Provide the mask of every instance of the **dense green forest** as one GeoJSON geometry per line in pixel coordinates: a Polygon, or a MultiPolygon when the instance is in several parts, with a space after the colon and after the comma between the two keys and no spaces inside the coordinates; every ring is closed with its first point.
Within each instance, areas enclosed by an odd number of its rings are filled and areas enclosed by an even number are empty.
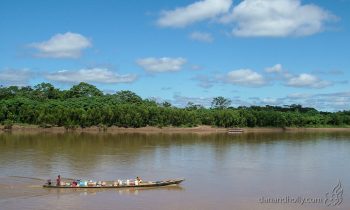
{"type": "Polygon", "coordinates": [[[346,127],[350,125],[350,111],[328,112],[320,112],[315,109],[293,104],[288,106],[271,106],[231,107],[231,101],[223,97],[217,97],[213,99],[212,106],[208,108],[189,102],[185,108],[174,107],[168,102],[158,103],[154,100],[144,99],[130,91],[118,91],[114,94],[105,94],[94,86],[86,83],[81,83],[68,90],[60,90],[48,83],[42,83],[32,87],[19,87],[15,86],[5,87],[0,87],[0,122],[9,128],[13,123],[35,124],[43,127],[62,126],[69,128],[96,126],[142,127],[147,126],[182,126],[186,127],[200,125],[206,125],[224,127],[340,127],[346,127]]]}

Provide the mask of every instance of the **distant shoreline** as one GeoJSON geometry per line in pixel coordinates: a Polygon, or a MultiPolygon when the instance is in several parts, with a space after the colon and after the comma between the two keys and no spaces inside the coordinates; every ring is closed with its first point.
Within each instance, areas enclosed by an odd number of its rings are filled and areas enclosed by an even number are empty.
{"type": "MultiPolygon", "coordinates": [[[[5,130],[4,126],[0,126],[0,133],[9,132],[21,132],[28,133],[35,132],[33,133],[39,132],[62,133],[68,132],[79,133],[108,133],[112,134],[125,133],[143,133],[147,134],[166,133],[191,133],[204,134],[227,133],[230,128],[215,127],[207,126],[185,127],[163,127],[163,128],[147,126],[148,127],[134,128],[126,128],[114,126],[109,127],[104,129],[96,126],[89,127],[85,128],[67,129],[63,127],[57,127],[43,128],[36,125],[13,125],[12,130],[5,130]]],[[[252,128],[241,128],[243,131],[243,133],[252,133],[275,132],[337,132],[341,131],[346,132],[350,132],[350,128],[343,127],[304,128],[291,127],[283,128],[261,127],[256,127],[252,128]]]]}

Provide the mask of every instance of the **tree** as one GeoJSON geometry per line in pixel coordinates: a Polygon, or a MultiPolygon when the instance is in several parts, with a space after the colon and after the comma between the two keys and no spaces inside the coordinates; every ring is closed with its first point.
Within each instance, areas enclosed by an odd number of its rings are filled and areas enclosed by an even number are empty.
{"type": "Polygon", "coordinates": [[[148,99],[144,99],[142,103],[145,105],[149,107],[150,106],[158,106],[157,100],[154,98],[146,98],[148,99]]]}
{"type": "Polygon", "coordinates": [[[34,87],[34,95],[39,99],[56,99],[60,97],[60,91],[53,86],[53,85],[49,83],[44,83],[44,82],[39,84],[35,86],[34,87]]]}
{"type": "Polygon", "coordinates": [[[13,97],[16,96],[23,95],[21,94],[20,93],[20,88],[16,86],[2,87],[1,85],[0,90],[0,99],[8,99],[13,97]]]}
{"type": "Polygon", "coordinates": [[[227,108],[232,101],[223,97],[217,97],[213,99],[212,105],[212,109],[207,109],[202,106],[189,102],[185,108],[180,108],[173,106],[168,102],[159,105],[156,100],[148,99],[142,100],[141,97],[130,91],[120,91],[112,95],[104,94],[94,86],[86,83],[81,83],[74,86],[68,91],[56,89],[54,86],[48,83],[41,83],[33,88],[28,86],[24,87],[13,86],[7,87],[0,86],[0,123],[11,125],[11,123],[23,123],[40,125],[44,127],[51,126],[64,126],[70,130],[77,127],[100,126],[104,127],[114,125],[118,126],[131,127],[156,126],[160,127],[173,125],[174,126],[184,126],[205,125],[227,127],[252,127],[256,126],[267,127],[282,127],[286,126],[309,127],[332,126],[350,126],[350,111],[334,112],[321,112],[309,107],[302,107],[301,105],[281,106],[253,106],[247,107],[227,108]]]}
{"type": "Polygon", "coordinates": [[[8,99],[9,98],[13,96],[8,89],[9,88],[4,87],[0,87],[0,100],[8,99]]]}
{"type": "Polygon", "coordinates": [[[211,105],[212,108],[217,109],[225,109],[231,105],[232,101],[229,99],[225,98],[221,96],[213,98],[211,105]]]}
{"type": "Polygon", "coordinates": [[[172,105],[170,102],[166,101],[164,101],[161,105],[164,107],[171,107],[172,105]]]}
{"type": "Polygon", "coordinates": [[[186,108],[188,110],[195,110],[205,108],[203,106],[198,104],[194,104],[193,102],[188,102],[186,108]]]}
{"type": "Polygon", "coordinates": [[[77,85],[75,85],[66,93],[67,97],[67,98],[71,98],[88,97],[93,97],[102,96],[103,94],[102,92],[93,85],[83,82],[82,82],[77,85]]]}
{"type": "Polygon", "coordinates": [[[142,103],[142,98],[135,93],[131,91],[127,90],[124,90],[116,92],[115,96],[119,102],[123,103],[127,103],[138,104],[142,103]]]}

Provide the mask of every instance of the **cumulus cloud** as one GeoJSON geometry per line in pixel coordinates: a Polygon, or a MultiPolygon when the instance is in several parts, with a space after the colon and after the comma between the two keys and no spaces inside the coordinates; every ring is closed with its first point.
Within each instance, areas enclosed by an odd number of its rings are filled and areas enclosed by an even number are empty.
{"type": "Polygon", "coordinates": [[[191,4],[185,7],[180,7],[173,10],[163,11],[160,17],[157,22],[158,25],[164,27],[183,27],[191,24],[197,22],[205,20],[214,18],[221,14],[227,13],[232,5],[232,0],[201,0],[203,1],[198,1],[191,4]]]}
{"type": "Polygon", "coordinates": [[[30,80],[34,73],[32,72],[28,69],[6,69],[1,71],[0,72],[0,80],[1,84],[6,85],[12,85],[23,86],[28,85],[29,80],[30,80]]]}
{"type": "Polygon", "coordinates": [[[42,57],[61,58],[79,58],[81,55],[83,50],[92,46],[92,44],[89,39],[80,34],[68,32],[63,34],[57,34],[53,36],[48,40],[46,41],[35,43],[30,44],[29,46],[37,50],[36,56],[42,57]]]}
{"type": "Polygon", "coordinates": [[[299,75],[290,77],[286,82],[287,87],[288,86],[295,87],[301,87],[318,88],[323,88],[331,85],[332,83],[328,81],[323,80],[313,75],[304,73],[299,75]]]}
{"type": "Polygon", "coordinates": [[[339,84],[347,84],[349,81],[338,81],[324,80],[312,74],[304,73],[296,74],[290,73],[286,70],[285,70],[281,64],[277,64],[273,66],[265,68],[265,72],[259,73],[253,70],[249,69],[240,69],[231,71],[224,74],[201,75],[197,75],[191,79],[197,82],[198,86],[205,88],[210,88],[216,84],[222,83],[222,82],[239,86],[254,87],[261,87],[270,84],[280,83],[281,85],[286,86],[297,88],[313,88],[318,89],[325,88],[332,85],[339,84]]]}
{"type": "Polygon", "coordinates": [[[195,32],[191,33],[189,37],[190,37],[190,39],[202,42],[206,42],[208,43],[213,42],[214,39],[213,38],[211,34],[210,33],[198,32],[195,32]]]}
{"type": "Polygon", "coordinates": [[[281,64],[278,64],[274,65],[275,66],[265,68],[265,71],[268,73],[281,73],[283,69],[281,64]]]}
{"type": "Polygon", "coordinates": [[[147,71],[156,73],[165,72],[179,71],[186,62],[186,59],[182,58],[183,57],[174,58],[164,57],[160,58],[148,57],[150,58],[145,58],[139,59],[135,62],[142,68],[147,71]]]}
{"type": "Polygon", "coordinates": [[[121,75],[108,69],[104,68],[92,68],[90,69],[82,69],[74,71],[72,70],[62,70],[48,74],[46,77],[49,80],[60,82],[72,83],[83,82],[109,83],[128,83],[132,82],[136,80],[137,76],[132,74],[127,74],[121,75]]]}
{"type": "Polygon", "coordinates": [[[226,76],[224,80],[228,83],[237,85],[250,86],[262,86],[266,84],[267,83],[264,77],[260,74],[256,72],[249,69],[240,69],[238,70],[234,70],[229,72],[226,76]]]}
{"type": "Polygon", "coordinates": [[[258,36],[285,37],[288,36],[305,36],[317,33],[323,30],[326,22],[335,19],[335,16],[320,7],[313,4],[301,4],[301,0],[244,0],[234,7],[231,13],[221,18],[221,22],[226,23],[233,23],[234,27],[232,33],[237,36],[249,37],[258,36]]]}
{"type": "MultiPolygon", "coordinates": [[[[265,68],[265,72],[270,73],[274,73],[278,75],[279,76],[272,78],[275,80],[281,80],[284,85],[292,87],[300,88],[304,87],[305,88],[324,88],[334,84],[336,82],[332,82],[324,80],[323,80],[313,74],[303,73],[297,75],[287,72],[289,71],[284,70],[281,64],[277,64],[273,66],[265,68]]],[[[337,82],[340,83],[342,82],[337,82]]]]}
{"type": "Polygon", "coordinates": [[[301,36],[306,36],[318,33],[324,30],[327,23],[339,19],[330,12],[314,4],[302,4],[300,0],[241,0],[238,5],[232,6],[232,0],[201,0],[193,3],[187,6],[161,12],[161,16],[157,21],[158,25],[164,27],[184,27],[194,23],[206,20],[219,20],[219,22],[233,26],[232,34],[236,36],[249,37],[263,36],[274,37],[301,36]]]}

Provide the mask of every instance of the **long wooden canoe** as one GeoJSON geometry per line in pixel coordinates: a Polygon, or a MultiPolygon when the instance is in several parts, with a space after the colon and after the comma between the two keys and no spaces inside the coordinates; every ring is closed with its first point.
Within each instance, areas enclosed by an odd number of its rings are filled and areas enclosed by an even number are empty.
{"type": "Polygon", "coordinates": [[[113,183],[110,181],[108,181],[106,185],[92,186],[68,186],[64,185],[60,186],[54,185],[50,185],[46,184],[42,186],[45,188],[135,188],[154,187],[167,186],[171,185],[175,185],[179,184],[185,180],[186,179],[169,179],[171,180],[157,181],[144,181],[137,185],[130,185],[125,184],[119,185],[107,184],[109,183],[113,183]]]}

